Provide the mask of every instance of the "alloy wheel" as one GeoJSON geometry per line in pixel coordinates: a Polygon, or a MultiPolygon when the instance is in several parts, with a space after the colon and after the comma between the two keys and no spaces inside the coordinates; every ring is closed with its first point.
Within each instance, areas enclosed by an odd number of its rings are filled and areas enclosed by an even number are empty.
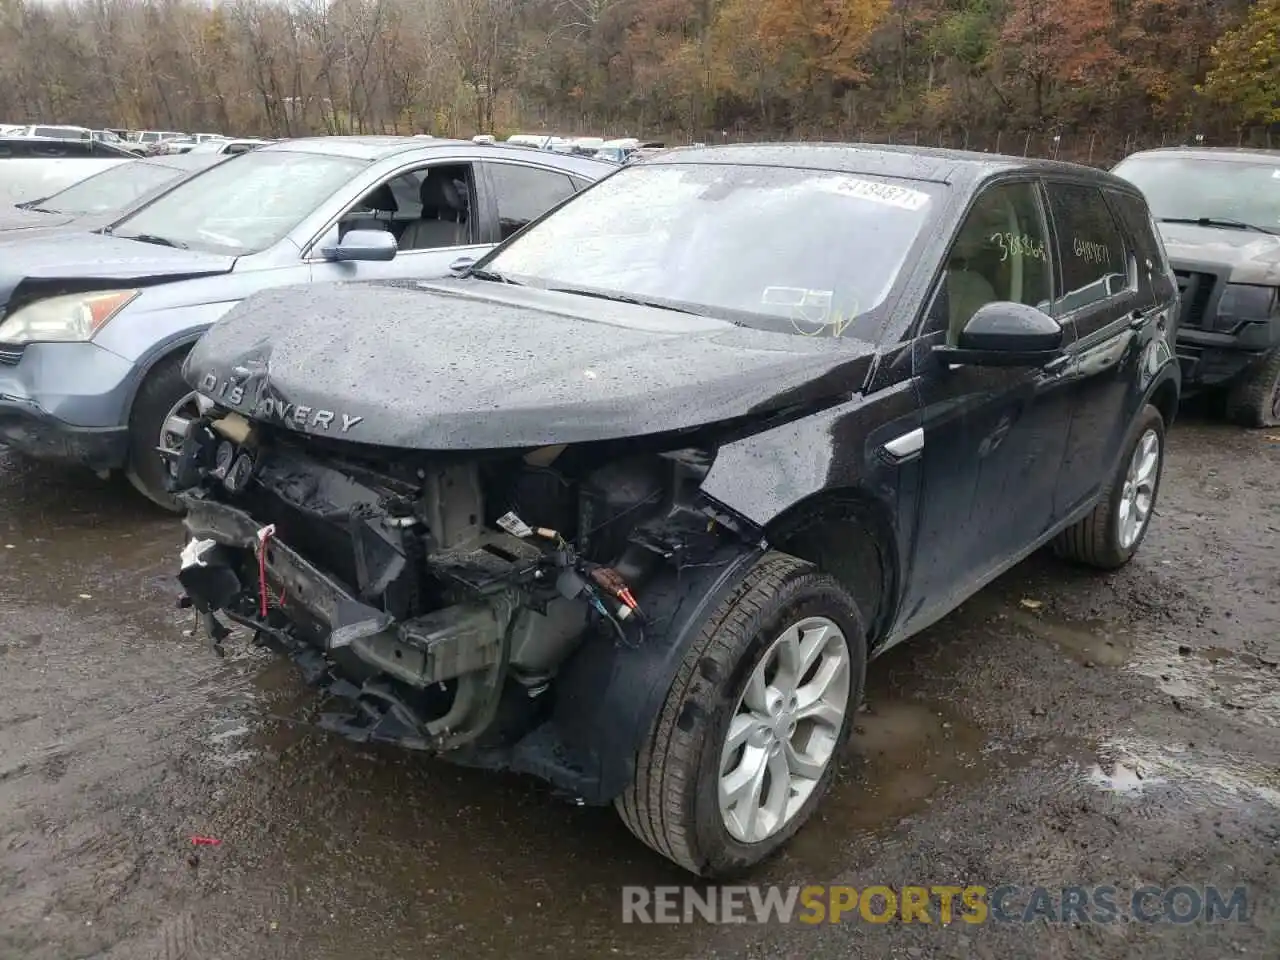
{"type": "Polygon", "coordinates": [[[724,826],[732,837],[743,843],[761,842],[785,827],[802,808],[832,762],[848,706],[851,679],[850,658],[845,635],[833,621],[824,617],[808,617],[790,626],[769,647],[753,669],[731,719],[721,753],[718,788],[719,805],[724,826]]]}
{"type": "Polygon", "coordinates": [[[1137,542],[1148,523],[1154,502],[1156,484],[1159,474],[1161,450],[1160,438],[1154,429],[1148,429],[1141,436],[1135,446],[1127,471],[1119,505],[1119,536],[1121,549],[1128,550],[1137,542]]]}

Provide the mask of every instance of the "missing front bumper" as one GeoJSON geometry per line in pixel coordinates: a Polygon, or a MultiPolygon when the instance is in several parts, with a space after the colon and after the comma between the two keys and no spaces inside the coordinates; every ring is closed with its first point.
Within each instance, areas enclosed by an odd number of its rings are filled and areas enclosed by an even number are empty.
{"type": "Polygon", "coordinates": [[[207,614],[222,613],[255,632],[257,641],[293,658],[310,682],[351,701],[359,708],[352,715],[330,715],[321,725],[355,739],[394,742],[412,749],[451,750],[480,736],[491,718],[504,675],[512,621],[520,602],[515,591],[499,591],[485,597],[483,602],[459,603],[402,622],[373,607],[279,539],[262,536],[264,527],[246,512],[228,504],[185,495],[187,541],[179,577],[192,606],[207,614]]]}

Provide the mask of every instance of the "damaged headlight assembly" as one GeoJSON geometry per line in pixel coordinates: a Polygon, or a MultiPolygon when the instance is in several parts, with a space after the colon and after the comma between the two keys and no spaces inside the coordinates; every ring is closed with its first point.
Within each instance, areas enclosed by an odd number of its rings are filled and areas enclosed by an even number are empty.
{"type": "Polygon", "coordinates": [[[206,477],[219,482],[232,494],[242,494],[248,487],[256,466],[254,432],[249,422],[236,413],[219,413],[215,403],[203,395],[197,394],[201,417],[188,428],[186,440],[171,464],[170,481],[171,489],[178,492],[194,487],[206,477]]]}
{"type": "Polygon", "coordinates": [[[139,288],[88,292],[50,297],[33,302],[16,310],[0,324],[0,342],[19,344],[42,342],[87,342],[140,293],[139,288]]]}

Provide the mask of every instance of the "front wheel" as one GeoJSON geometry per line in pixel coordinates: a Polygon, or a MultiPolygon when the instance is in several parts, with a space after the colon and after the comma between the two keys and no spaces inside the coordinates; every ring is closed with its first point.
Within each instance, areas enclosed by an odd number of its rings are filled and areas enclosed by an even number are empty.
{"type": "Polygon", "coordinates": [[[1165,434],[1163,417],[1155,407],[1147,404],[1130,434],[1131,440],[1114,481],[1106,494],[1090,514],[1058,535],[1053,547],[1058,556],[1101,569],[1116,569],[1126,564],[1135,554],[1146,534],[1155,506],[1162,474],[1165,434]]]}
{"type": "Polygon", "coordinates": [[[168,490],[166,483],[170,468],[169,462],[160,451],[173,455],[180,451],[188,424],[199,415],[196,395],[181,377],[184,356],[175,354],[162,360],[148,373],[135,398],[129,421],[129,457],[126,469],[127,476],[135,488],[154,503],[171,512],[180,512],[180,505],[168,490]]]}
{"type": "Polygon", "coordinates": [[[651,848],[692,873],[719,878],[739,872],[769,857],[805,824],[828,789],[850,734],[852,717],[862,697],[866,659],[865,626],[855,602],[837,581],[794,557],[776,552],[765,555],[705,623],[685,656],[650,735],[638,754],[633,782],[615,804],[627,828],[651,848]]]}
{"type": "Polygon", "coordinates": [[[1259,363],[1254,364],[1228,392],[1226,404],[1228,418],[1232,421],[1248,427],[1273,427],[1280,424],[1280,348],[1271,350],[1259,363]]]}

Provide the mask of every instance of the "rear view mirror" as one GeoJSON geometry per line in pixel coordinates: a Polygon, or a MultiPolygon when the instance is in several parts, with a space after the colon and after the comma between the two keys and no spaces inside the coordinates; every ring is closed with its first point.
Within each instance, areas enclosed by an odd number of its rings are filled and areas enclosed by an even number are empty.
{"type": "Polygon", "coordinates": [[[328,259],[338,261],[389,261],[395,258],[397,251],[397,244],[394,234],[385,230],[352,229],[334,246],[324,248],[323,255],[328,259]]]}
{"type": "Polygon", "coordinates": [[[1061,324],[1036,307],[1010,302],[991,302],[979,308],[965,325],[955,346],[935,346],[933,352],[945,363],[955,365],[997,366],[1043,366],[1061,356],[1064,336],[1061,324]]]}

